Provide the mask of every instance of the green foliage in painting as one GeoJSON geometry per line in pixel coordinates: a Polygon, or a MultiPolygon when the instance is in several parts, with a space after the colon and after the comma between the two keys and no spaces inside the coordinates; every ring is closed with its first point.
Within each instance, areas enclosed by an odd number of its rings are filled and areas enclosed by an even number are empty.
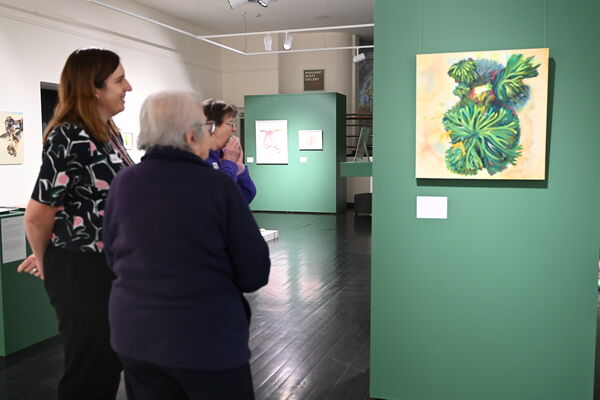
{"type": "Polygon", "coordinates": [[[520,54],[516,55],[512,55],[508,60],[506,68],[498,73],[494,80],[494,85],[496,89],[497,96],[499,101],[509,104],[516,104],[519,99],[528,94],[528,86],[523,83],[523,79],[528,78],[532,78],[538,75],[537,69],[541,64],[532,65],[533,57],[525,58],[520,54]]]}
{"type": "Polygon", "coordinates": [[[459,83],[453,91],[453,94],[460,98],[464,98],[465,97],[469,94],[471,90],[468,84],[464,83],[459,83]]]}
{"type": "Polygon", "coordinates": [[[470,84],[475,81],[477,77],[476,66],[477,68],[476,61],[470,59],[460,61],[452,66],[451,67],[448,72],[448,75],[454,79],[458,83],[470,84]]]}
{"type": "Polygon", "coordinates": [[[529,87],[523,83],[523,79],[538,76],[537,69],[541,64],[534,65],[533,57],[525,58],[520,54],[512,54],[505,67],[494,61],[485,59],[475,60],[471,58],[459,61],[450,67],[448,75],[456,81],[457,85],[453,92],[460,100],[454,107],[446,112],[442,121],[451,144],[445,155],[446,167],[453,173],[469,176],[475,175],[485,169],[489,175],[497,174],[511,165],[515,165],[523,150],[520,141],[520,123],[516,110],[529,100],[529,87]]]}
{"type": "Polygon", "coordinates": [[[475,175],[484,167],[491,176],[503,170],[510,164],[514,165],[522,150],[519,141],[519,119],[509,108],[481,105],[472,102],[462,106],[456,107],[448,111],[443,118],[443,123],[446,129],[450,134],[451,146],[446,152],[446,165],[449,170],[455,173],[467,175],[475,175]]]}

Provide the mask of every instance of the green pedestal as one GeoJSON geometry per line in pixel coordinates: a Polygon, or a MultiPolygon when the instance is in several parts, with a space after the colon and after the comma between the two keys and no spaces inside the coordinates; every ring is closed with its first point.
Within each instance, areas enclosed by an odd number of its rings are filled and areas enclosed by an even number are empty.
{"type": "Polygon", "coordinates": [[[345,177],[368,177],[372,176],[372,162],[341,162],[340,165],[340,176],[345,177]]]}
{"type": "MultiPolygon", "coordinates": [[[[43,281],[28,274],[17,274],[16,269],[21,260],[4,263],[5,258],[2,253],[2,246],[0,246],[0,356],[6,356],[49,338],[57,335],[57,322],[54,311],[50,304],[43,285],[43,281]]],[[[22,217],[24,212],[13,212],[6,214],[0,215],[0,223],[4,218],[22,217]]],[[[0,244],[4,240],[0,229],[0,244]]],[[[27,246],[27,254],[31,254],[30,246],[27,246]]]]}

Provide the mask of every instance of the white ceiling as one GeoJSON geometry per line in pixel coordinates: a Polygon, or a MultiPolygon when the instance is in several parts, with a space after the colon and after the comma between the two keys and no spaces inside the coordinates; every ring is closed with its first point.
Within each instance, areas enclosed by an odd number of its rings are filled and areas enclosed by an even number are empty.
{"type": "MultiPolygon", "coordinates": [[[[248,2],[232,10],[227,0],[132,0],[135,2],[192,24],[196,25],[216,34],[236,33],[305,28],[373,23],[373,12],[374,0],[272,0],[267,8],[262,7],[254,2],[248,2]]],[[[354,33],[368,39],[372,39],[373,29],[345,30],[354,33]]]]}

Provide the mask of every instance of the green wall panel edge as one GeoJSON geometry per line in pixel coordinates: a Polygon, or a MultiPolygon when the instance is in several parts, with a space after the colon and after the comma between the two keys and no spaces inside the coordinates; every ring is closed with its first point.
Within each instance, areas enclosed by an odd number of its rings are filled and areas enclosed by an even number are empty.
{"type": "Polygon", "coordinates": [[[600,136],[595,118],[600,78],[595,72],[600,60],[593,38],[600,37],[599,25],[600,5],[592,1],[539,0],[527,2],[512,0],[503,2],[460,0],[449,2],[438,0],[401,2],[380,0],[375,3],[375,33],[376,43],[374,119],[377,162],[373,167],[373,226],[371,366],[371,397],[402,400],[497,400],[516,399],[539,400],[592,400],[595,338],[597,260],[600,241],[599,175],[600,136]],[[415,54],[424,53],[528,48],[549,47],[551,60],[548,129],[548,179],[542,183],[438,180],[415,180],[415,54]],[[416,195],[448,196],[448,220],[416,220],[416,195]]]}
{"type": "Polygon", "coordinates": [[[0,230],[0,356],[6,355],[5,334],[5,323],[4,314],[5,316],[4,307],[4,290],[2,289],[4,286],[4,281],[3,276],[4,266],[2,263],[3,255],[1,242],[2,238],[2,234],[0,230]]]}
{"type": "MultiPolygon", "coordinates": [[[[0,356],[6,356],[49,338],[58,334],[56,317],[53,309],[50,304],[42,281],[27,274],[19,274],[15,271],[21,260],[8,263],[2,263],[2,252],[0,247],[0,302],[2,306],[0,313],[0,356]]],[[[23,216],[23,211],[1,215],[0,219],[18,216],[23,216]]],[[[27,244],[27,254],[31,254],[31,249],[27,244]]]]}

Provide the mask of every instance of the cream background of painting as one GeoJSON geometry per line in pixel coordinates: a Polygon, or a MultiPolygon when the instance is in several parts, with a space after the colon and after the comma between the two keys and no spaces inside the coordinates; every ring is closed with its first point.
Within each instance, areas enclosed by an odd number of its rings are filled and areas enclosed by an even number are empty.
{"type": "MultiPolygon", "coordinates": [[[[24,148],[23,144],[25,135],[25,124],[24,122],[20,141],[16,144],[17,157],[14,157],[8,154],[7,146],[9,145],[9,141],[8,137],[4,138],[0,138],[0,164],[22,164],[24,158],[23,156],[24,148]]],[[[5,134],[5,127],[4,122],[7,117],[10,116],[15,120],[22,119],[24,114],[16,112],[12,112],[0,111],[0,135],[5,134]]]]}
{"type": "Polygon", "coordinates": [[[485,179],[526,179],[539,180],[545,178],[546,135],[548,79],[548,49],[530,49],[430,54],[417,55],[416,114],[416,178],[485,179]],[[457,84],[448,76],[447,72],[451,65],[466,58],[494,60],[504,65],[511,54],[522,54],[526,57],[535,56],[535,63],[542,63],[538,69],[539,75],[534,78],[525,79],[524,83],[530,86],[531,94],[529,101],[518,113],[521,130],[521,143],[523,150],[515,166],[509,166],[502,172],[492,176],[484,170],[473,176],[467,176],[451,173],[445,166],[445,152],[450,146],[450,139],[441,137],[445,131],[442,122],[445,112],[456,104],[459,98],[452,93],[457,84]]]}

